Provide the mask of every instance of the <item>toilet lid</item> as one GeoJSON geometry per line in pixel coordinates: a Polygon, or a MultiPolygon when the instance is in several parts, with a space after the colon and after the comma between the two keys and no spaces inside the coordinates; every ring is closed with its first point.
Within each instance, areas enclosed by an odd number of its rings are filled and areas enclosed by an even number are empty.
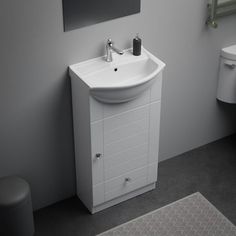
{"type": "Polygon", "coordinates": [[[223,57],[230,60],[236,60],[236,45],[233,45],[222,49],[221,53],[222,57],[223,57]]]}

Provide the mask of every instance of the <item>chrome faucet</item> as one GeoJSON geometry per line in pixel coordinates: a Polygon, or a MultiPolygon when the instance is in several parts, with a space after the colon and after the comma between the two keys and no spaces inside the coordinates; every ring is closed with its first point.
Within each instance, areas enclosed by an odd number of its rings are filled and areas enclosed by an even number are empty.
{"type": "Polygon", "coordinates": [[[113,51],[120,55],[123,55],[124,53],[123,51],[118,49],[115,47],[114,48],[114,44],[112,40],[110,39],[109,38],[106,44],[106,60],[107,62],[111,62],[113,61],[112,52],[113,51]]]}

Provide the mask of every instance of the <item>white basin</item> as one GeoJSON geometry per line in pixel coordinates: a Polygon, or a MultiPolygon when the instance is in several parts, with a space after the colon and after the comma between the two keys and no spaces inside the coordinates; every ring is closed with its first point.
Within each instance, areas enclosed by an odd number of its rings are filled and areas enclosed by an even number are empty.
{"type": "Polygon", "coordinates": [[[70,76],[75,76],[82,80],[89,88],[91,95],[96,99],[102,102],[109,103],[117,103],[126,102],[135,99],[137,96],[150,87],[155,80],[157,74],[161,72],[165,66],[163,62],[151,54],[146,49],[142,48],[142,52],[141,56],[133,56],[132,51],[129,49],[125,51],[124,55],[119,55],[113,54],[113,62],[106,62],[104,56],[76,64],[69,67],[70,76]]]}

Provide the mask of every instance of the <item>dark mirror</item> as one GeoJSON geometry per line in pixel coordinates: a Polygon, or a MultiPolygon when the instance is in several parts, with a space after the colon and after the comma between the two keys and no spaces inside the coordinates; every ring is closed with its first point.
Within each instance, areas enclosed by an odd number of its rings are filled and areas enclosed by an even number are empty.
{"type": "Polygon", "coordinates": [[[64,26],[64,30],[67,31],[87,26],[112,19],[121,17],[126,16],[140,12],[140,0],[63,0],[63,4],[64,26]]]}

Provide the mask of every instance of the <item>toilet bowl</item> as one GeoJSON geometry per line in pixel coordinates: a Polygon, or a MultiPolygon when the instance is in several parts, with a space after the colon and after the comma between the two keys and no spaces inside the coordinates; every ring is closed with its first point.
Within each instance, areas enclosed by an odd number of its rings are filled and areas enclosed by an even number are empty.
{"type": "Polygon", "coordinates": [[[234,46],[227,47],[222,49],[221,52],[220,64],[219,77],[217,93],[217,99],[223,102],[234,104],[236,104],[236,45],[232,45],[234,46]]]}

